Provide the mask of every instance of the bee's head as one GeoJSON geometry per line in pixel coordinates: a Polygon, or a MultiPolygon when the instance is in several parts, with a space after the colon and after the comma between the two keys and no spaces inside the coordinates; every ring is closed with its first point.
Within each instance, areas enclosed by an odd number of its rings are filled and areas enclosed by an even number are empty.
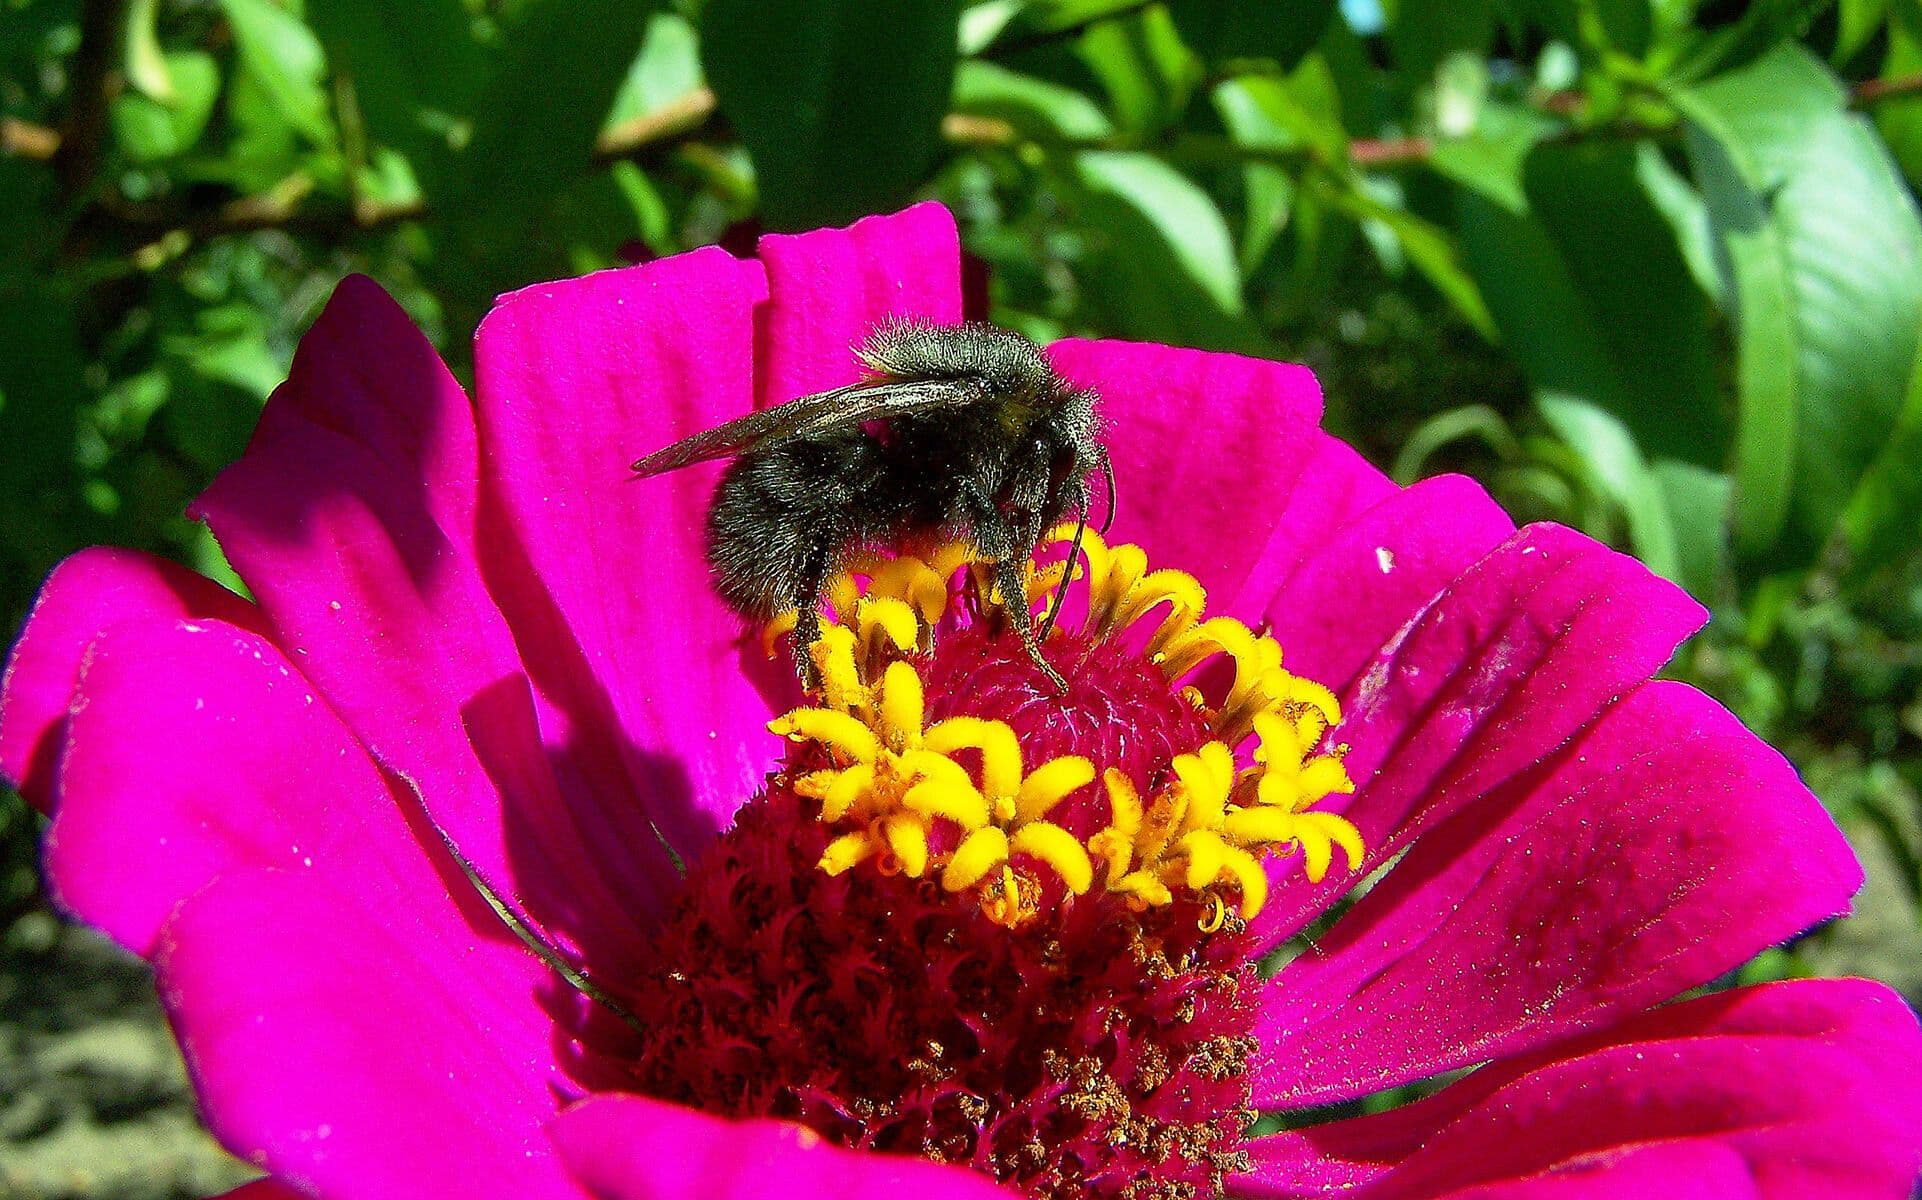
{"type": "MultiPolygon", "coordinates": [[[[1049,510],[1057,516],[1072,507],[1086,508],[1087,476],[1098,470],[1108,473],[1108,459],[1101,439],[1102,423],[1096,409],[1097,396],[1092,390],[1077,389],[1062,385],[1057,400],[1043,422],[1050,453],[1049,510]]],[[[1109,509],[1112,509],[1112,476],[1109,475],[1109,509]]]]}

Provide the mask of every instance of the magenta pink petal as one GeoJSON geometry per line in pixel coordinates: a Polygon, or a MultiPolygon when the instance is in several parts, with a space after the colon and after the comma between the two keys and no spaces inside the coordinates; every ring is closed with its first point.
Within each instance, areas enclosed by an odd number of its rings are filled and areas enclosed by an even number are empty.
{"type": "Polygon", "coordinates": [[[952,215],[940,204],[924,203],[895,214],[866,218],[845,229],[826,229],[795,235],[767,235],[758,242],[758,255],[766,270],[767,304],[759,316],[757,406],[762,407],[853,383],[861,373],[852,351],[864,342],[875,326],[891,318],[918,317],[943,326],[962,320],[959,239],[952,215]]]}
{"type": "Polygon", "coordinates": [[[275,418],[296,416],[359,442],[390,468],[413,476],[437,525],[465,558],[473,559],[477,481],[476,429],[467,396],[432,346],[393,299],[377,283],[362,274],[343,278],[318,319],[300,341],[288,382],[262,420],[265,427],[275,418]]]}
{"type": "Polygon", "coordinates": [[[1462,476],[1438,476],[1398,492],[1341,525],[1329,528],[1293,569],[1281,576],[1258,612],[1283,647],[1287,668],[1341,692],[1396,632],[1448,584],[1513,533],[1513,523],[1476,483],[1462,476]]]}
{"type": "MultiPolygon", "coordinates": [[[[1599,1174],[1620,1184],[1616,1196],[1642,1195],[1630,1186],[1649,1166],[1633,1162],[1639,1146],[1695,1146],[1705,1153],[1676,1160],[1678,1170],[1696,1162],[1711,1172],[1704,1181],[1678,1175],[1675,1187],[1712,1183],[1718,1190],[1674,1194],[1741,1195],[1716,1149],[1735,1154],[1754,1195],[1770,1200],[1905,1200],[1922,1162],[1922,1035],[1903,1001],[1883,985],[1859,980],[1807,980],[1736,990],[1655,1010],[1598,1035],[1483,1069],[1426,1100],[1384,1113],[1273,1136],[1254,1143],[1255,1170],[1236,1182],[1246,1195],[1282,1198],[1343,1194],[1379,1200],[1470,1194],[1481,1186],[1502,1197],[1561,1197],[1570,1180],[1599,1174]]],[[[1571,1192],[1580,1197],[1612,1194],[1598,1187],[1571,1192]]]]}
{"type": "Polygon", "coordinates": [[[425,1194],[511,1200],[574,1200],[581,1195],[556,1163],[543,1130],[569,1083],[555,1065],[552,1026],[541,1016],[536,989],[547,987],[540,964],[519,945],[477,932],[446,897],[434,904],[379,872],[318,874],[247,868],[230,871],[181,906],[163,932],[156,966],[161,996],[182,1048],[209,1127],[226,1146],[302,1192],[344,1200],[398,1200],[425,1194]]]}
{"type": "Polygon", "coordinates": [[[768,664],[740,618],[725,608],[706,584],[705,520],[719,466],[705,465],[646,479],[633,479],[628,464],[645,453],[750,410],[753,392],[753,311],[764,285],[758,267],[706,249],[639,267],[529,288],[508,297],[485,319],[477,338],[477,390],[489,490],[504,524],[503,536],[482,551],[490,583],[510,619],[538,688],[568,715],[583,775],[609,780],[602,805],[646,816],[686,856],[697,851],[757,787],[780,747],[764,727],[772,712],[754,680],[794,687],[787,664],[768,664]]]}
{"type": "Polygon", "coordinates": [[[218,1200],[308,1200],[305,1194],[295,1190],[270,1177],[250,1182],[223,1194],[218,1200]]]}
{"type": "Polygon", "coordinates": [[[1335,531],[1403,490],[1345,443],[1316,428],[1307,434],[1298,451],[1303,463],[1292,487],[1262,501],[1270,509],[1273,527],[1244,583],[1232,596],[1219,596],[1221,610],[1251,618],[1265,611],[1275,599],[1279,584],[1335,531]]]}
{"type": "Polygon", "coordinates": [[[609,1096],[587,1100],[564,1113],[554,1124],[553,1136],[569,1168],[597,1200],[751,1200],[773,1194],[788,1200],[839,1200],[851,1196],[911,1196],[919,1200],[1010,1200],[1012,1194],[971,1170],[935,1164],[919,1158],[866,1153],[829,1146],[812,1132],[792,1123],[764,1120],[734,1122],[637,1096],[609,1096]]]}
{"type": "Polygon", "coordinates": [[[1272,1055],[1256,1082],[1257,1101],[1271,1107],[1298,1107],[1355,1096],[1531,1047],[1624,1017],[1731,970],[1761,949],[1845,911],[1862,875],[1839,831],[1790,766],[1712,701],[1684,685],[1654,682],[1614,707],[1544,771],[1528,775],[1420,840],[1404,860],[1325,936],[1273,978],[1259,1031],[1272,1055]]]}
{"type": "Polygon", "coordinates": [[[1314,442],[1321,406],[1320,388],[1307,368],[1255,358],[1140,343],[1067,339],[1047,347],[1056,372],[1075,385],[1096,390],[1117,485],[1116,534],[1143,546],[1157,567],[1170,567],[1193,574],[1212,595],[1233,596],[1244,584],[1272,534],[1279,499],[1295,487],[1314,442]]]}
{"type": "Polygon", "coordinates": [[[26,626],[0,679],[0,776],[12,782],[41,811],[53,812],[57,799],[57,769],[72,692],[88,647],[97,635],[122,622],[204,616],[247,626],[257,625],[260,616],[251,604],[211,581],[174,564],[137,551],[93,547],[71,556],[56,568],[41,589],[26,626]]]}
{"type": "Polygon", "coordinates": [[[145,957],[175,906],[228,868],[277,865],[299,874],[385,854],[419,854],[377,771],[307,680],[262,636],[216,620],[171,621],[125,621],[95,640],[79,685],[61,775],[61,803],[46,843],[46,864],[54,894],[67,909],[145,957]]]}
{"type": "MultiPolygon", "coordinates": [[[[434,447],[461,440],[448,433],[439,442],[415,432],[425,424],[438,429],[472,420],[464,404],[404,372],[363,379],[358,391],[341,377],[348,369],[312,352],[297,358],[293,377],[273,396],[246,456],[223,472],[197,504],[243,578],[250,579],[278,639],[384,767],[407,779],[477,870],[555,942],[572,948],[591,945],[596,957],[617,969],[632,964],[670,885],[671,863],[631,800],[556,782],[521,655],[470,554],[467,536],[440,523],[459,519],[464,484],[443,482],[429,471],[457,469],[434,447]],[[376,418],[382,407],[429,410],[411,420],[376,418]]],[[[364,288],[341,292],[330,305],[393,324],[395,337],[420,338],[395,307],[364,288]]]]}
{"type": "MultiPolygon", "coordinates": [[[[1587,724],[1605,705],[1649,677],[1702,621],[1702,610],[1679,589],[1651,574],[1639,563],[1559,525],[1526,526],[1456,580],[1396,634],[1343,696],[1346,719],[1335,738],[1352,746],[1347,766],[1359,789],[1342,811],[1360,827],[1369,850],[1362,874],[1388,861],[1423,830],[1543,760],[1587,724]]],[[[1283,861],[1269,905],[1255,923],[1262,945],[1272,945],[1299,930],[1348,889],[1359,875],[1336,872],[1316,886],[1283,861]]]]}

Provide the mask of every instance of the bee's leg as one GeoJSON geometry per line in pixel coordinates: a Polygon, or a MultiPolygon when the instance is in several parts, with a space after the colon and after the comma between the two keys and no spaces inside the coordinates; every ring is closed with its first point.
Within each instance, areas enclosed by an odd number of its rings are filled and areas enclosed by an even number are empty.
{"type": "Polygon", "coordinates": [[[1040,642],[1032,617],[1031,600],[1026,591],[1026,556],[997,558],[995,562],[996,584],[1002,595],[1004,610],[1008,615],[1030,658],[1054,685],[1057,693],[1066,694],[1067,681],[1043,656],[1040,642]]]}
{"type": "Polygon", "coordinates": [[[809,555],[794,598],[797,618],[791,641],[797,674],[804,690],[812,692],[819,690],[821,676],[810,651],[821,636],[820,604],[826,588],[833,557],[831,551],[823,549],[809,555]]]}

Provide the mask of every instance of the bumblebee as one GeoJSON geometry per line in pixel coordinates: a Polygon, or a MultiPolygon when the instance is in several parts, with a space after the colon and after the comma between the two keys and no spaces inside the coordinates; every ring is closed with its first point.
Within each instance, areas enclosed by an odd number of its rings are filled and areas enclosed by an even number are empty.
{"type": "Polygon", "coordinates": [[[945,327],[912,320],[883,325],[855,352],[868,377],[853,385],[800,398],[730,421],[645,456],[631,465],[637,477],[656,475],[703,461],[730,457],[706,521],[708,557],[716,589],[728,606],[753,621],[795,609],[794,657],[804,687],[816,684],[811,648],[820,635],[820,605],[828,582],[862,551],[935,538],[965,539],[992,568],[1012,625],[1030,656],[1059,690],[1066,684],[1039,651],[1061,603],[1059,591],[1037,630],[1026,588],[1026,566],[1042,536],[1072,508],[1078,520],[1071,556],[1078,556],[1091,500],[1088,476],[1099,470],[1107,482],[1108,516],[1113,515],[1113,479],[1093,392],[1062,381],[1034,342],[984,323],[945,327]]]}

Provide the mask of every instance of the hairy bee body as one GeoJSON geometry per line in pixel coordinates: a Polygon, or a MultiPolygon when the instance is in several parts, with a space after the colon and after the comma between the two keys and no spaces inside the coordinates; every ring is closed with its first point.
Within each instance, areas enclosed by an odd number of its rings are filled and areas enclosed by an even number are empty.
{"type": "MultiPolygon", "coordinates": [[[[857,353],[871,377],[861,384],[788,402],[697,435],[638,461],[634,469],[645,476],[714,457],[731,456],[708,517],[709,559],[717,592],[733,609],[754,620],[797,609],[796,658],[804,682],[812,674],[807,648],[818,634],[818,606],[827,582],[860,551],[937,538],[966,538],[996,566],[1003,595],[1025,595],[1021,568],[1044,532],[1072,506],[1086,519],[1089,472],[1106,467],[1092,394],[1059,380],[1036,345],[1017,335],[982,325],[942,327],[913,323],[883,326],[857,353]]],[[[1009,605],[1018,631],[1040,661],[1026,605],[1009,605]]]]}

